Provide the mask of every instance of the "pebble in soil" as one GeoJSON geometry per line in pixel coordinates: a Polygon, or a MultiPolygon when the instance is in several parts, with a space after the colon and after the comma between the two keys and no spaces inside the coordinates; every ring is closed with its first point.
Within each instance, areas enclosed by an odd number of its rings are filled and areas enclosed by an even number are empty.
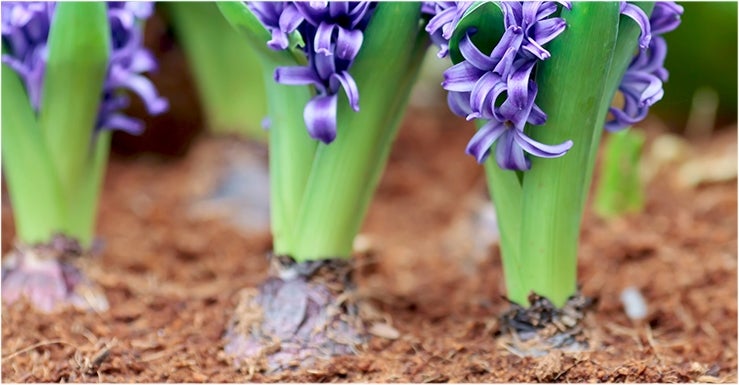
{"type": "Polygon", "coordinates": [[[250,373],[259,371],[270,373],[315,365],[317,360],[325,360],[335,356],[354,354],[367,341],[365,321],[361,318],[351,277],[352,265],[350,261],[332,260],[298,263],[287,257],[273,257],[270,277],[256,290],[244,290],[225,334],[225,353],[231,357],[236,366],[250,373]]]}
{"type": "Polygon", "coordinates": [[[29,246],[19,243],[2,262],[2,301],[11,304],[23,298],[27,299],[33,307],[42,312],[50,313],[71,306],[85,311],[90,310],[100,312],[108,310],[108,302],[101,288],[87,278],[81,266],[81,258],[85,253],[77,241],[61,235],[55,235],[49,243],[29,246]]]}
{"type": "Polygon", "coordinates": [[[520,356],[542,357],[555,350],[568,351],[580,351],[588,348],[587,337],[581,324],[585,317],[587,312],[594,304],[593,300],[584,296],[578,291],[575,295],[571,296],[562,308],[556,308],[550,300],[532,292],[528,298],[530,306],[525,308],[515,303],[511,303],[511,309],[501,316],[501,334],[500,341],[506,349],[520,356]]]}

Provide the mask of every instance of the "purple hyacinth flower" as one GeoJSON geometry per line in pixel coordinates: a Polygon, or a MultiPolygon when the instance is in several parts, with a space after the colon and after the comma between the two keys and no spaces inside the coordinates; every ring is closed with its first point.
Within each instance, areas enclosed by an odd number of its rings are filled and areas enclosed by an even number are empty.
{"type": "MultiPolygon", "coordinates": [[[[663,97],[663,84],[668,78],[668,73],[664,66],[667,49],[666,41],[661,35],[675,29],[679,24],[683,8],[673,2],[656,2],[651,16],[646,24],[638,22],[642,31],[642,36],[647,35],[649,43],[646,49],[641,49],[636,55],[625,72],[618,89],[623,96],[624,104],[622,108],[609,108],[612,118],[606,122],[605,128],[610,131],[618,131],[639,122],[645,118],[650,107],[663,97]]],[[[646,19],[646,15],[637,7],[633,7],[643,14],[634,20],[646,19]]]]}
{"type": "Polygon", "coordinates": [[[524,132],[524,124],[541,125],[546,122],[546,115],[534,102],[537,91],[535,83],[530,80],[527,105],[522,109],[515,107],[509,98],[500,107],[495,116],[489,117],[489,121],[479,129],[470,141],[466,149],[466,153],[475,157],[479,163],[483,163],[489,155],[492,145],[497,141],[496,154],[496,161],[501,168],[511,170],[528,170],[531,166],[530,160],[526,158],[525,153],[544,158],[554,158],[562,156],[572,147],[573,143],[569,140],[561,144],[552,146],[539,143],[527,136],[524,132]]]}
{"type": "Polygon", "coordinates": [[[314,85],[317,93],[307,104],[304,110],[304,119],[310,136],[327,144],[332,142],[337,135],[336,124],[336,115],[339,90],[343,89],[353,110],[359,111],[359,91],[355,82],[349,71],[361,47],[364,37],[364,31],[376,5],[370,2],[333,2],[281,2],[277,3],[245,2],[260,21],[272,34],[273,39],[267,44],[270,48],[278,50],[287,48],[287,34],[298,31],[301,35],[305,44],[303,50],[308,62],[308,66],[277,67],[273,76],[277,83],[289,85],[314,85]]]}
{"type": "Polygon", "coordinates": [[[34,109],[38,110],[41,100],[41,92],[47,55],[46,41],[50,28],[50,23],[55,3],[41,2],[20,3],[10,2],[2,2],[0,6],[2,10],[2,31],[3,45],[10,53],[2,56],[2,63],[6,64],[11,68],[16,71],[25,84],[30,103],[34,109]]]}
{"type": "Polygon", "coordinates": [[[429,33],[432,44],[439,46],[439,51],[436,55],[440,58],[445,58],[448,54],[448,44],[455,27],[461,18],[473,2],[468,1],[441,1],[437,2],[424,2],[422,6],[422,14],[432,16],[424,29],[429,33]]]}
{"type": "MultiPolygon", "coordinates": [[[[558,10],[557,2],[538,2],[526,1],[524,2],[501,2],[504,16],[504,24],[506,28],[517,26],[523,30],[524,36],[522,47],[524,51],[530,53],[540,60],[545,60],[552,55],[542,47],[563,32],[566,26],[565,20],[561,18],[548,18],[558,10]]],[[[569,9],[571,6],[570,2],[558,2],[569,9]]]]}
{"type": "Polygon", "coordinates": [[[293,32],[303,20],[302,16],[295,6],[295,5],[289,2],[245,2],[256,16],[269,31],[273,38],[266,44],[271,48],[277,50],[282,50],[288,48],[288,34],[293,32]]]}
{"type": "MultiPolygon", "coordinates": [[[[167,100],[159,97],[153,85],[142,73],[156,69],[156,63],[150,52],[143,48],[143,39],[140,22],[150,16],[153,11],[153,4],[149,2],[109,2],[108,7],[108,16],[111,29],[111,52],[95,129],[123,130],[132,133],[140,133],[143,127],[142,122],[124,115],[120,111],[128,106],[128,98],[121,91],[125,89],[131,90],[142,98],[150,114],[159,114],[168,108],[167,100]]],[[[8,65],[17,72],[23,81],[32,107],[37,111],[41,108],[41,99],[45,67],[48,53],[48,37],[55,7],[54,2],[2,2],[2,38],[7,51],[2,57],[2,62],[8,65]]]]}
{"type": "MultiPolygon", "coordinates": [[[[538,61],[547,59],[552,55],[542,47],[564,31],[565,23],[563,19],[550,17],[557,9],[557,2],[505,2],[500,5],[504,15],[505,32],[498,43],[488,55],[475,46],[470,37],[470,31],[460,40],[459,49],[464,60],[445,71],[442,86],[449,91],[448,101],[451,111],[468,119],[483,119],[488,121],[468,143],[467,153],[473,156],[481,163],[485,161],[493,144],[497,142],[496,160],[500,168],[514,170],[527,170],[531,167],[525,153],[540,157],[552,158],[564,155],[572,146],[571,140],[554,146],[536,142],[524,133],[525,124],[540,125],[546,123],[546,115],[535,103],[538,85],[530,78],[538,61]]],[[[569,2],[563,5],[569,8],[569,2]]]]}

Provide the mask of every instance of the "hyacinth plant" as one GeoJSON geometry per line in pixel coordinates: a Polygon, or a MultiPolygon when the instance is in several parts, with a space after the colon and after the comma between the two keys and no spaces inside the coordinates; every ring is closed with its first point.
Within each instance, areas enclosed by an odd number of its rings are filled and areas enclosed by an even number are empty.
{"type": "Polygon", "coordinates": [[[215,133],[236,133],[255,140],[262,141],[267,138],[262,122],[267,113],[264,93],[264,85],[258,60],[252,48],[244,43],[242,36],[232,28],[219,11],[215,3],[205,2],[163,2],[156,5],[163,10],[187,58],[187,62],[193,75],[206,118],[206,123],[209,130],[215,133]]]}
{"type": "Polygon", "coordinates": [[[351,298],[350,258],[353,244],[386,161],[424,53],[428,47],[428,38],[423,31],[420,3],[336,2],[222,2],[219,6],[225,17],[244,34],[259,56],[267,91],[271,204],[271,223],[273,238],[273,276],[259,288],[259,294],[243,299],[227,332],[226,351],[239,359],[248,361],[263,357],[274,340],[280,341],[279,353],[269,355],[267,366],[272,369],[285,368],[296,359],[305,365],[320,357],[349,353],[364,340],[362,322],[356,319],[357,308],[351,298]],[[263,315],[262,320],[254,321],[254,311],[263,315]]]}
{"type": "Polygon", "coordinates": [[[92,246],[97,205],[111,138],[111,129],[137,133],[142,130],[142,123],[121,113],[129,101],[123,90],[133,91],[143,99],[150,113],[159,113],[167,109],[167,102],[158,96],[152,84],[142,74],[155,68],[154,58],[142,46],[141,22],[152,13],[151,3],[104,3],[2,2],[2,155],[4,176],[7,183],[16,226],[17,248],[3,261],[2,280],[3,301],[13,302],[25,295],[38,310],[49,311],[66,304],[102,311],[107,308],[107,300],[84,275],[71,258],[80,255],[92,246]]]}
{"type": "MultiPolygon", "coordinates": [[[[448,105],[454,113],[476,122],[478,129],[465,151],[485,166],[489,190],[497,212],[501,237],[501,250],[508,299],[522,309],[526,307],[541,309],[544,303],[562,309],[577,298],[577,253],[581,219],[603,130],[621,130],[644,118],[650,106],[662,97],[662,84],[668,77],[663,65],[667,48],[661,35],[677,27],[682,9],[674,3],[564,2],[491,2],[426,4],[425,9],[433,16],[426,29],[440,48],[440,56],[450,55],[453,64],[444,74],[443,88],[448,91],[448,105]],[[622,95],[623,105],[611,104],[617,93],[622,95]]],[[[521,312],[513,312],[511,322],[520,325],[527,319],[521,312]]]]}

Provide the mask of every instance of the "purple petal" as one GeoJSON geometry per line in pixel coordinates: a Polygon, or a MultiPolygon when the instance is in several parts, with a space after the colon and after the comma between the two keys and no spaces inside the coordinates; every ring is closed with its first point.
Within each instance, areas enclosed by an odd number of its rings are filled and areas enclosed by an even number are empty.
{"type": "Polygon", "coordinates": [[[336,43],[336,54],[338,58],[351,61],[354,60],[362,45],[363,39],[363,32],[360,30],[348,30],[338,25],[338,35],[336,43]]]}
{"type": "Polygon", "coordinates": [[[107,119],[100,124],[101,128],[112,130],[121,130],[133,135],[140,135],[143,131],[143,124],[140,120],[125,116],[121,114],[113,114],[109,116],[108,115],[107,119]]]}
{"type": "Polygon", "coordinates": [[[353,29],[357,27],[359,23],[363,21],[373,2],[366,1],[362,1],[357,3],[352,3],[355,7],[348,13],[352,21],[349,26],[349,27],[353,29]]]}
{"type": "Polygon", "coordinates": [[[462,55],[468,62],[478,69],[488,71],[492,70],[496,63],[493,59],[482,53],[472,42],[468,33],[463,38],[459,43],[459,48],[462,55]]]}
{"type": "Polygon", "coordinates": [[[351,108],[355,111],[359,111],[359,93],[358,88],[354,80],[351,76],[347,71],[342,71],[341,73],[332,75],[330,80],[332,89],[338,88],[338,85],[334,84],[338,81],[341,85],[345,92],[348,98],[351,108]]]}
{"type": "Polygon", "coordinates": [[[527,120],[527,123],[534,125],[541,125],[546,124],[547,116],[541,108],[534,104],[527,120]]]}
{"type": "Polygon", "coordinates": [[[621,14],[627,16],[635,21],[639,26],[641,30],[639,41],[639,45],[641,49],[647,49],[648,46],[651,39],[651,29],[649,19],[642,9],[633,4],[623,1],[621,4],[621,14]]]}
{"type": "Polygon", "coordinates": [[[508,80],[508,95],[514,106],[518,107],[520,109],[524,109],[529,103],[533,103],[530,97],[529,91],[530,85],[530,75],[536,62],[535,60],[529,60],[521,63],[517,63],[518,67],[516,67],[508,80]]]}
{"type": "Polygon", "coordinates": [[[530,162],[526,158],[522,148],[515,143],[515,135],[514,130],[506,130],[504,135],[497,141],[496,152],[496,161],[502,169],[511,170],[519,170],[524,171],[530,169],[530,162]]]}
{"type": "Polygon", "coordinates": [[[349,10],[349,2],[345,1],[331,1],[328,3],[329,11],[331,17],[336,18],[343,16],[348,14],[349,10]]]}
{"type": "MultiPolygon", "coordinates": [[[[494,61],[501,61],[512,52],[515,54],[522,43],[524,35],[522,29],[517,26],[512,26],[507,28],[501,39],[492,52],[490,56],[494,61]]],[[[513,58],[509,59],[512,61],[513,58]]]]}
{"type": "Polygon", "coordinates": [[[336,116],[337,96],[336,94],[324,96],[316,96],[308,102],[304,110],[304,118],[309,135],[313,138],[321,141],[327,144],[331,143],[336,137],[336,116]]]}
{"type": "Polygon", "coordinates": [[[285,8],[279,17],[279,26],[280,30],[286,33],[290,33],[297,29],[300,24],[305,20],[304,16],[302,15],[294,5],[290,5],[285,7],[285,8]]]}
{"type": "Polygon", "coordinates": [[[168,107],[167,99],[161,98],[158,95],[155,88],[149,79],[139,75],[140,76],[133,76],[129,77],[125,85],[126,88],[128,88],[137,94],[143,100],[149,114],[155,115],[166,111],[168,107]]]}
{"type": "Polygon", "coordinates": [[[472,90],[477,81],[485,72],[478,69],[466,61],[463,61],[449,68],[443,73],[444,79],[441,85],[446,91],[468,92],[472,90]]]}
{"type": "Polygon", "coordinates": [[[329,56],[318,54],[313,56],[315,68],[320,78],[325,80],[330,78],[331,75],[336,72],[336,65],[334,56],[329,56]]]}
{"type": "Polygon", "coordinates": [[[564,19],[560,18],[552,18],[537,22],[535,25],[535,30],[531,36],[539,45],[543,45],[549,42],[561,34],[566,29],[566,23],[564,19]]]}
{"type": "Polygon", "coordinates": [[[475,85],[470,94],[470,106],[473,112],[478,115],[468,116],[468,120],[479,117],[492,117],[493,110],[496,100],[501,94],[507,90],[507,84],[500,76],[492,72],[486,72],[475,85]]]}
{"type": "Polygon", "coordinates": [[[315,53],[320,54],[327,56],[332,55],[332,42],[331,42],[335,24],[330,24],[325,22],[321,22],[316,31],[314,43],[314,47],[315,53]]]}
{"type": "Polygon", "coordinates": [[[271,30],[271,34],[272,38],[267,43],[268,47],[274,50],[283,50],[287,48],[289,44],[288,36],[277,28],[271,30]]]}
{"type": "Polygon", "coordinates": [[[138,50],[132,55],[131,62],[129,69],[131,71],[139,73],[143,72],[154,71],[157,69],[157,64],[156,60],[151,52],[142,50],[138,50]]]}
{"type": "Polygon", "coordinates": [[[276,67],[274,74],[274,81],[280,84],[291,85],[322,85],[322,83],[312,68],[303,66],[292,66],[288,67],[276,67]]]}
{"type": "Polygon", "coordinates": [[[508,128],[506,125],[495,120],[491,120],[480,128],[469,142],[466,148],[466,153],[475,157],[478,163],[482,164],[486,159],[490,153],[490,149],[493,144],[508,128]]]}
{"type": "Polygon", "coordinates": [[[452,7],[445,9],[438,13],[432,18],[429,21],[425,28],[426,32],[433,33],[440,29],[444,25],[452,21],[456,12],[456,7],[452,7]]]}
{"type": "Polygon", "coordinates": [[[660,1],[655,3],[654,9],[650,18],[650,24],[653,35],[660,35],[674,30],[681,22],[680,17],[683,13],[683,7],[671,1],[665,2],[660,1]]]}
{"type": "Polygon", "coordinates": [[[523,150],[538,157],[547,158],[553,158],[560,157],[566,154],[571,148],[573,143],[570,139],[558,145],[548,145],[540,143],[530,138],[523,132],[519,130],[515,130],[515,141],[523,150]]]}
{"type": "Polygon", "coordinates": [[[470,105],[470,92],[458,92],[450,91],[447,96],[447,100],[450,110],[455,114],[459,116],[465,117],[472,113],[470,105]]]}

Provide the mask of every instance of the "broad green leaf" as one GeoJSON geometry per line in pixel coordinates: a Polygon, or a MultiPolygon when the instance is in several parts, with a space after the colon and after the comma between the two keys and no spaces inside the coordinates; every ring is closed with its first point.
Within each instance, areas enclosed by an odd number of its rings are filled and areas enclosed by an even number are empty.
{"type": "Polygon", "coordinates": [[[92,147],[92,135],[97,119],[108,62],[111,41],[106,4],[101,2],[59,2],[56,7],[51,26],[48,45],[49,52],[45,73],[42,100],[40,111],[40,124],[48,149],[56,168],[66,196],[71,195],[86,164],[91,161],[92,147]]]}
{"type": "Polygon", "coordinates": [[[62,230],[64,204],[53,165],[36,121],[34,112],[22,82],[16,73],[6,65],[2,64],[2,165],[10,196],[19,240],[29,244],[48,241],[54,233],[62,230]]]}
{"type": "Polygon", "coordinates": [[[359,230],[387,159],[413,83],[428,45],[428,37],[419,24],[420,14],[420,2],[380,2],[377,7],[365,32],[365,40],[351,70],[360,92],[360,112],[351,109],[344,95],[339,95],[336,140],[329,145],[319,144],[297,222],[294,258],[301,260],[343,257],[350,257],[354,238],[359,230]]]}
{"type": "Polygon", "coordinates": [[[260,124],[267,113],[266,100],[260,59],[242,34],[233,27],[218,9],[217,4],[209,2],[173,2],[158,3],[159,8],[164,10],[187,56],[188,65],[194,76],[207,119],[209,129],[217,133],[235,132],[253,140],[266,141],[267,134],[260,124]]]}
{"type": "Polygon", "coordinates": [[[539,91],[536,102],[548,116],[547,124],[540,126],[526,126],[527,134],[536,141],[549,144],[572,140],[573,146],[564,157],[553,159],[531,157],[531,170],[527,171],[523,180],[523,205],[520,247],[522,268],[526,269],[524,291],[516,294],[514,300],[523,304],[530,290],[547,297],[557,306],[562,306],[570,295],[575,294],[577,282],[577,255],[580,227],[586,194],[589,188],[589,159],[592,145],[596,145],[603,128],[602,104],[609,90],[606,84],[610,74],[619,27],[619,2],[579,2],[572,5],[572,10],[563,10],[561,16],[567,21],[567,29],[549,44],[551,58],[539,64],[536,75],[539,91]]]}
{"type": "Polygon", "coordinates": [[[642,210],[644,203],[644,192],[639,173],[639,169],[642,149],[645,141],[645,135],[640,131],[627,129],[609,135],[605,143],[600,178],[594,203],[594,207],[597,214],[605,218],[613,218],[628,213],[638,212],[642,210]]]}

